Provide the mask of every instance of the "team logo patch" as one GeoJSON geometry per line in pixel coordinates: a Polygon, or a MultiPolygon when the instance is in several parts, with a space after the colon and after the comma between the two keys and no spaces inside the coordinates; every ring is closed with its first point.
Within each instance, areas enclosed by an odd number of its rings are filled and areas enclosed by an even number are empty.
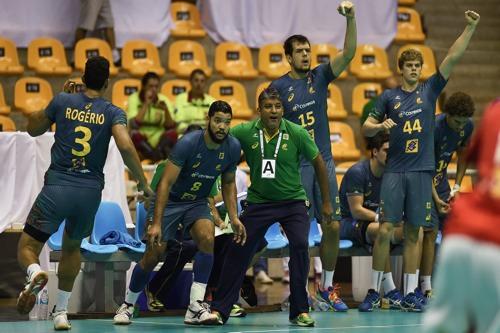
{"type": "Polygon", "coordinates": [[[397,102],[394,106],[394,110],[396,110],[401,106],[401,102],[397,102]]]}
{"type": "Polygon", "coordinates": [[[412,140],[407,140],[406,143],[405,153],[418,153],[418,139],[410,139],[412,140]]]}
{"type": "Polygon", "coordinates": [[[92,107],[92,103],[88,103],[90,104],[85,105],[85,110],[87,110],[91,108],[92,107]]]}
{"type": "Polygon", "coordinates": [[[426,202],[426,209],[431,209],[431,202],[426,202]]]}
{"type": "Polygon", "coordinates": [[[258,142],[254,143],[251,147],[252,149],[256,149],[259,145],[259,143],[258,142]]]}
{"type": "Polygon", "coordinates": [[[309,93],[312,94],[316,93],[315,92],[314,86],[313,88],[312,85],[309,89],[309,93]]]}
{"type": "Polygon", "coordinates": [[[294,97],[294,93],[291,93],[288,97],[287,99],[289,103],[290,102],[292,101],[294,97]]]}
{"type": "Polygon", "coordinates": [[[198,161],[194,163],[192,167],[193,169],[198,167],[199,166],[201,162],[199,161],[198,161]]]}
{"type": "Polygon", "coordinates": [[[221,164],[217,164],[215,169],[218,171],[222,170],[221,169],[221,164]]]}
{"type": "Polygon", "coordinates": [[[418,104],[422,104],[423,102],[421,98],[419,96],[416,100],[417,105],[418,104]]]}
{"type": "Polygon", "coordinates": [[[430,222],[431,220],[431,214],[427,214],[425,220],[426,222],[430,222]]]}
{"type": "Polygon", "coordinates": [[[283,133],[283,140],[289,140],[289,136],[286,132],[284,135],[283,133]]]}
{"type": "Polygon", "coordinates": [[[461,136],[459,137],[464,137],[465,133],[464,129],[463,131],[462,129],[459,134],[461,136]]]}
{"type": "Polygon", "coordinates": [[[224,152],[220,152],[219,155],[219,159],[224,159],[224,152]]]}
{"type": "Polygon", "coordinates": [[[282,150],[287,151],[288,149],[288,147],[286,143],[285,143],[281,146],[282,150]]]}

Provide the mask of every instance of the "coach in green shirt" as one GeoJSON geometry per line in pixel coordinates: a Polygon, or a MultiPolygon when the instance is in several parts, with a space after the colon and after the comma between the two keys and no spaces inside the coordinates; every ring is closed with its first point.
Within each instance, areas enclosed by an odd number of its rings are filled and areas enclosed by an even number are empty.
{"type": "Polygon", "coordinates": [[[307,278],[309,267],[308,240],[309,228],[308,205],[306,194],[301,184],[300,169],[300,156],[303,156],[313,164],[318,180],[324,204],[322,208],[323,218],[327,221],[332,221],[333,210],[330,202],[326,167],[316,145],[306,130],[283,118],[283,108],[277,89],[267,88],[259,96],[258,110],[260,114],[260,119],[239,125],[231,130],[231,134],[239,140],[250,169],[251,186],[249,187],[247,201],[243,205],[240,221],[244,224],[247,234],[247,242],[242,246],[232,242],[222,269],[222,273],[212,303],[212,310],[219,315],[221,324],[227,321],[232,306],[237,300],[245,272],[259,242],[273,223],[280,222],[289,240],[290,260],[290,322],[300,326],[314,326],[314,320],[308,315],[307,278]]]}

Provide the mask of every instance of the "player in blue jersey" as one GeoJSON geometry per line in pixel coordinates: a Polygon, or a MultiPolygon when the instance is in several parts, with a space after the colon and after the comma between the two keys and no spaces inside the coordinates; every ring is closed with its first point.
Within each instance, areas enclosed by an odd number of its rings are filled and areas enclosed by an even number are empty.
{"type": "Polygon", "coordinates": [[[72,328],[67,319],[67,307],[74,281],[80,269],[80,247],[82,239],[89,236],[93,228],[95,215],[101,200],[101,193],[104,186],[104,178],[103,169],[108,151],[109,140],[113,137],[122,156],[135,178],[139,180],[139,189],[145,190],[146,197],[152,195],[142,170],[140,162],[126,128],[126,115],[123,111],[101,97],[108,85],[109,63],[104,57],[93,57],[87,61],[82,79],[87,91],[73,94],[61,93],[54,97],[45,110],[34,113],[28,118],[28,133],[32,136],[38,136],[46,132],[52,124],[56,125],[55,140],[51,150],[51,163],[45,175],[44,185],[31,209],[18,245],[18,261],[23,269],[27,269],[28,281],[17,301],[17,310],[22,313],[27,313],[32,309],[38,292],[44,287],[48,280],[48,273],[41,270],[38,258],[44,244],[52,234],[56,232],[63,220],[66,220],[62,246],[62,255],[58,268],[58,286],[57,299],[53,315],[55,330],[72,328]]]}
{"type": "Polygon", "coordinates": [[[435,165],[436,171],[433,180],[433,197],[434,203],[432,211],[432,226],[424,229],[424,234],[422,252],[422,257],[420,267],[420,284],[421,290],[426,299],[430,298],[432,294],[431,276],[433,269],[435,249],[435,243],[438,230],[442,230],[442,224],[449,208],[449,201],[456,195],[459,190],[467,169],[467,164],[465,160],[465,149],[469,142],[473,131],[473,123],[470,118],[474,112],[474,104],[470,96],[461,92],[457,92],[450,96],[444,105],[443,114],[436,116],[434,135],[435,165]],[[447,168],[455,151],[458,157],[456,178],[453,190],[450,189],[447,172],[447,168]]]}
{"type": "MultiPolygon", "coordinates": [[[[117,311],[113,323],[124,325],[130,324],[134,306],[140,294],[149,280],[149,275],[159,261],[166,248],[166,241],[174,239],[178,228],[182,225],[182,236],[189,234],[196,244],[205,265],[209,265],[202,270],[209,275],[213,262],[214,232],[213,216],[210,211],[207,198],[218,176],[222,174],[222,194],[231,220],[236,242],[244,244],[246,238],[245,229],[237,217],[235,171],[240,158],[241,149],[238,139],[228,135],[232,114],[231,106],[223,101],[215,101],[209,108],[207,129],[192,132],[184,135],[174,148],[165,165],[165,170],[157,187],[153,220],[147,230],[148,244],[144,256],[134,269],[124,302],[117,311]]],[[[184,323],[189,324],[206,324],[218,322],[218,317],[210,312],[208,306],[200,301],[189,304],[184,323]]]]}
{"type": "Polygon", "coordinates": [[[321,200],[319,185],[315,179],[315,173],[312,164],[303,159],[301,167],[302,182],[311,205],[310,210],[310,219],[315,217],[321,225],[323,234],[320,246],[320,256],[323,268],[321,278],[321,282],[317,290],[317,296],[329,303],[335,311],[347,311],[347,307],[338,294],[338,288],[333,288],[333,277],[339,249],[339,228],[340,212],[338,192],[338,185],[336,180],[335,167],[332,155],[327,110],[327,101],[328,85],[343,72],[354,56],[356,48],[356,27],[354,6],[346,0],[337,8],[340,14],[346,16],[347,22],[344,50],[340,52],[327,64],[322,64],[311,70],[311,49],[309,40],[303,35],[293,35],[284,42],[284,51],[291,68],[290,72],[272,82],[271,87],[276,88],[281,96],[284,109],[284,118],[302,126],[307,129],[318,147],[326,164],[328,172],[331,203],[334,210],[333,222],[322,221],[321,212],[323,204],[321,200]]]}
{"type": "MultiPolygon", "coordinates": [[[[472,11],[465,11],[465,17],[467,24],[463,32],[451,47],[436,73],[427,80],[419,84],[423,60],[422,56],[418,51],[411,49],[403,52],[398,60],[398,65],[402,73],[402,86],[397,88],[384,91],[370,115],[363,126],[363,134],[370,137],[381,131],[390,130],[390,143],[386,169],[382,180],[380,204],[380,217],[381,225],[374,245],[372,281],[379,289],[386,259],[389,254],[389,245],[393,232],[393,224],[400,222],[405,214],[404,266],[405,286],[405,297],[402,303],[403,308],[408,311],[421,311],[422,305],[419,297],[413,292],[417,288],[418,234],[421,226],[429,226],[431,222],[432,192],[432,178],[435,170],[434,153],[434,111],[437,98],[444,87],[454,67],[463,55],[479,21],[479,15],[472,11]]],[[[376,290],[370,289],[364,301],[359,307],[359,311],[370,311],[380,304],[380,296],[376,290]]]]}

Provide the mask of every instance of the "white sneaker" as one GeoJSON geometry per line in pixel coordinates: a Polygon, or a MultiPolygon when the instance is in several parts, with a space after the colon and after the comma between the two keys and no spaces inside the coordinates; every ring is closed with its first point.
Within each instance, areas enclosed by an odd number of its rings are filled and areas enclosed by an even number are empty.
{"type": "Polygon", "coordinates": [[[198,300],[190,304],[185,315],[184,323],[191,325],[212,325],[218,323],[219,319],[217,315],[211,313],[210,309],[208,304],[198,300]]]}
{"type": "Polygon", "coordinates": [[[256,276],[255,278],[256,282],[258,282],[262,284],[273,284],[274,281],[267,275],[265,271],[259,271],[256,276]]]}
{"type": "Polygon", "coordinates": [[[48,281],[48,276],[47,272],[41,271],[33,274],[30,279],[28,276],[24,289],[20,293],[17,300],[17,311],[22,314],[26,314],[30,312],[34,305],[36,301],[37,294],[44,288],[48,281]]]}
{"type": "Polygon", "coordinates": [[[113,319],[115,325],[127,325],[131,324],[131,319],[133,315],[134,311],[134,306],[126,303],[123,303],[116,312],[116,314],[113,319]]]}
{"type": "Polygon", "coordinates": [[[52,314],[54,326],[55,331],[56,330],[69,330],[71,329],[71,325],[67,317],[67,310],[55,311],[55,308],[52,314]]]}

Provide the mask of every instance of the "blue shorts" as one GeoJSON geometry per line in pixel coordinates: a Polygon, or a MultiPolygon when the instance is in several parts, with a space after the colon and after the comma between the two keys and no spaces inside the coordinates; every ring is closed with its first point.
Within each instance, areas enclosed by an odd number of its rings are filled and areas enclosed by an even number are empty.
{"type": "Polygon", "coordinates": [[[380,198],[380,221],[385,222],[398,223],[404,220],[415,227],[423,226],[427,228],[431,227],[432,221],[431,213],[432,209],[432,172],[423,172],[417,171],[415,172],[385,172],[382,180],[380,198]]]}
{"type": "MultiPolygon", "coordinates": [[[[322,206],[321,193],[320,188],[315,176],[315,171],[313,166],[309,164],[309,165],[301,167],[301,176],[302,184],[305,190],[308,199],[310,203],[309,214],[310,218],[316,218],[319,223],[321,222],[322,216],[321,210],[322,206]]],[[[340,203],[334,161],[331,159],[325,162],[328,174],[329,185],[331,202],[334,213],[334,220],[339,221],[341,217],[340,212],[340,203]]]]}
{"type": "Polygon", "coordinates": [[[202,200],[177,202],[171,201],[168,202],[164,212],[162,223],[162,237],[163,241],[167,241],[171,239],[176,239],[179,237],[178,230],[182,229],[183,239],[177,239],[181,241],[187,236],[189,236],[189,232],[192,226],[197,220],[206,219],[213,221],[213,217],[211,213],[207,199],[200,199],[202,200]]]}
{"type": "Polygon", "coordinates": [[[95,216],[101,201],[102,189],[56,185],[44,185],[41,191],[38,195],[30,211],[25,224],[24,231],[37,240],[45,243],[51,235],[57,231],[61,223],[66,219],[65,230],[70,238],[76,240],[85,238],[90,236],[93,228],[95,216]]]}
{"type": "Polygon", "coordinates": [[[340,221],[340,239],[346,239],[350,240],[357,245],[367,245],[366,235],[366,231],[368,227],[371,222],[367,221],[359,221],[351,217],[343,217],[340,221]]]}

